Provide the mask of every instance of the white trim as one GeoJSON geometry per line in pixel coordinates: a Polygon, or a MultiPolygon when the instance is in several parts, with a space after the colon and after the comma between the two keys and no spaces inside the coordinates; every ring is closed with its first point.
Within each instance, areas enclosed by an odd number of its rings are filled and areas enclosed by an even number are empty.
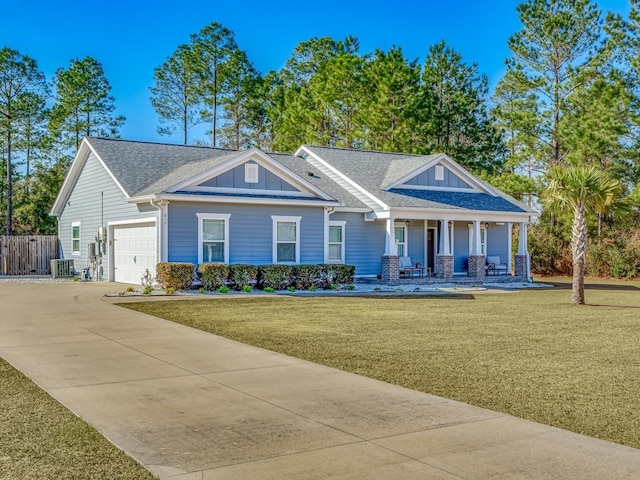
{"type": "Polygon", "coordinates": [[[434,169],[434,177],[435,181],[444,181],[444,177],[445,177],[444,173],[445,169],[444,165],[440,164],[438,164],[433,167],[434,169]]]}
{"type": "Polygon", "coordinates": [[[203,220],[224,220],[224,236],[223,253],[224,259],[223,263],[229,264],[229,246],[230,242],[229,233],[230,214],[204,213],[196,213],[198,220],[198,264],[203,264],[203,220]]]}
{"type": "Polygon", "coordinates": [[[410,190],[415,190],[438,191],[460,192],[465,193],[482,193],[472,187],[467,188],[457,187],[428,186],[420,185],[415,185],[403,184],[393,188],[396,190],[403,190],[401,189],[410,190]]]}
{"type": "Polygon", "coordinates": [[[296,156],[300,156],[302,151],[306,153],[311,157],[318,162],[325,168],[346,182],[358,192],[364,195],[379,206],[385,209],[389,209],[390,207],[367,190],[348,177],[343,173],[334,167],[304,146],[302,146],[293,154],[296,156]]]}
{"type": "Polygon", "coordinates": [[[245,164],[245,183],[259,183],[259,164],[246,162],[245,164]]]}
{"type": "MultiPolygon", "coordinates": [[[[480,248],[480,252],[477,252],[476,255],[480,255],[487,256],[488,240],[488,229],[480,222],[479,228],[480,232],[480,243],[479,241],[480,248]],[[484,242],[481,241],[484,237],[484,242]],[[484,246],[484,253],[482,250],[484,246]]],[[[473,233],[474,227],[474,223],[468,225],[469,231],[469,255],[474,255],[473,250],[474,237],[473,233]]]]}
{"type": "Polygon", "coordinates": [[[191,192],[214,193],[245,195],[274,195],[295,197],[308,198],[318,198],[310,193],[297,190],[292,191],[282,190],[254,189],[226,187],[192,186],[194,187],[186,187],[180,191],[191,192]]]}
{"type": "Polygon", "coordinates": [[[512,272],[512,236],[513,232],[511,223],[507,223],[507,241],[508,245],[507,249],[508,253],[507,260],[507,271],[510,275],[512,272]]]}
{"type": "Polygon", "coordinates": [[[165,189],[171,194],[189,187],[196,187],[201,183],[205,182],[250,160],[270,171],[279,177],[299,188],[308,191],[315,196],[327,200],[332,200],[332,198],[324,192],[257,148],[252,148],[224,161],[218,165],[169,188],[165,189]]]}
{"type": "Polygon", "coordinates": [[[131,198],[127,200],[130,203],[148,203],[150,199],[204,203],[221,203],[261,205],[293,205],[304,206],[327,207],[337,207],[339,203],[333,200],[328,201],[311,199],[293,199],[271,198],[244,197],[222,196],[213,196],[204,194],[200,195],[184,194],[158,194],[131,198]]]}
{"type": "Polygon", "coordinates": [[[301,216],[286,216],[272,215],[272,264],[300,264],[300,230],[301,216]],[[295,262],[277,262],[277,246],[278,242],[277,237],[277,222],[288,222],[296,224],[295,256],[295,262]]]}
{"type": "Polygon", "coordinates": [[[435,268],[436,258],[438,254],[437,235],[437,227],[432,227],[428,225],[428,221],[425,219],[425,239],[424,266],[431,269],[432,274],[435,274],[435,268]],[[429,229],[433,231],[434,254],[433,265],[429,264],[429,257],[428,250],[429,252],[428,241],[428,233],[429,229]]]}
{"type": "Polygon", "coordinates": [[[369,218],[376,219],[386,219],[392,216],[398,218],[409,218],[413,220],[441,220],[446,219],[460,221],[468,221],[477,219],[483,222],[507,222],[511,221],[528,223],[531,215],[527,212],[499,212],[477,210],[455,209],[427,209],[419,207],[402,207],[404,208],[381,211],[371,211],[366,214],[369,218]]]}
{"type": "Polygon", "coordinates": [[[404,221],[399,221],[395,220],[394,223],[394,228],[400,228],[403,230],[404,242],[398,242],[398,238],[395,234],[395,229],[394,232],[394,251],[395,251],[394,255],[403,256],[408,256],[409,248],[408,233],[408,229],[404,221]],[[399,255],[398,250],[398,244],[400,243],[403,245],[403,255],[399,255]]]}
{"type": "Polygon", "coordinates": [[[328,231],[326,246],[327,254],[325,258],[325,263],[342,264],[346,263],[345,255],[346,253],[346,221],[328,221],[328,227],[341,227],[341,261],[331,260],[329,257],[330,235],[328,231]]]}
{"type": "Polygon", "coordinates": [[[121,220],[111,221],[107,222],[107,226],[112,226],[127,225],[134,224],[153,223],[157,223],[157,217],[148,217],[144,218],[136,219],[121,220]]]}
{"type": "Polygon", "coordinates": [[[76,221],[71,223],[71,238],[72,256],[80,256],[82,248],[82,229],[80,221],[76,221]],[[73,234],[75,227],[78,227],[78,235],[77,239],[78,243],[78,250],[75,250],[74,245],[75,238],[73,234]]]}

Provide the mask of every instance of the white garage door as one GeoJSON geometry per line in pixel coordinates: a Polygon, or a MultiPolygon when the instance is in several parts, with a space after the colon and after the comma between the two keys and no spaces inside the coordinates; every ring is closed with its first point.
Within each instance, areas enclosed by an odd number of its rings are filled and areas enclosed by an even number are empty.
{"type": "Polygon", "coordinates": [[[146,223],[117,226],[113,229],[114,253],[114,281],[132,284],[140,284],[146,269],[154,276],[156,267],[156,224],[146,223]]]}

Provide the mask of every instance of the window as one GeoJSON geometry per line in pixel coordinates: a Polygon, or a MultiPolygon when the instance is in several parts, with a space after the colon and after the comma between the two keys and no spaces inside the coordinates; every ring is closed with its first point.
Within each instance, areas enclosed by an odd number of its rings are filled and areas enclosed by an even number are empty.
{"type": "Polygon", "coordinates": [[[395,230],[396,254],[401,257],[408,256],[407,252],[408,252],[407,244],[406,231],[406,226],[395,226],[395,230]]]}
{"type": "Polygon", "coordinates": [[[252,163],[245,163],[245,183],[258,183],[258,179],[259,165],[252,163]]]}
{"type": "Polygon", "coordinates": [[[300,223],[301,217],[294,217],[272,216],[273,224],[273,264],[281,263],[286,264],[298,264],[300,256],[300,223]]]}
{"type": "Polygon", "coordinates": [[[327,258],[328,263],[345,263],[345,243],[344,239],[345,221],[333,221],[329,223],[327,258]]]}
{"type": "Polygon", "coordinates": [[[72,255],[81,255],[81,231],[80,222],[72,222],[72,255]]]}
{"type": "MultiPolygon", "coordinates": [[[[486,256],[486,247],[487,231],[485,227],[481,225],[480,232],[480,247],[481,245],[480,255],[486,256]]],[[[471,256],[473,241],[473,224],[469,224],[469,253],[471,256]]]]}
{"type": "Polygon", "coordinates": [[[443,181],[444,179],[444,166],[440,165],[436,165],[438,166],[435,166],[435,180],[438,181],[443,181]]]}
{"type": "Polygon", "coordinates": [[[229,263],[229,222],[230,214],[214,214],[198,213],[198,235],[199,239],[198,256],[198,263],[229,263]]]}

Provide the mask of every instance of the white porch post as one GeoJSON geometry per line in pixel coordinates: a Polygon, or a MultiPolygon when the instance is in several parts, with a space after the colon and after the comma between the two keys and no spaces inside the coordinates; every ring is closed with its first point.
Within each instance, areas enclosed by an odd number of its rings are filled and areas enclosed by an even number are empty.
{"type": "Polygon", "coordinates": [[[480,226],[480,220],[474,220],[472,228],[473,230],[472,238],[471,255],[476,256],[481,255],[481,249],[480,226]]]}
{"type": "Polygon", "coordinates": [[[395,225],[394,218],[388,217],[386,224],[386,236],[385,251],[385,255],[397,255],[397,252],[395,242],[395,225]]]}
{"type": "Polygon", "coordinates": [[[449,229],[449,219],[440,220],[441,230],[440,243],[438,253],[438,255],[450,256],[451,254],[450,242],[449,229]]]}
{"type": "Polygon", "coordinates": [[[507,249],[508,253],[507,258],[507,271],[510,276],[512,273],[512,241],[513,225],[509,222],[507,225],[507,245],[508,245],[507,249]]]}
{"type": "Polygon", "coordinates": [[[160,255],[161,262],[168,262],[168,241],[169,237],[168,212],[169,200],[162,200],[158,202],[160,209],[160,221],[159,223],[160,233],[159,237],[161,242],[160,255]]]}
{"type": "Polygon", "coordinates": [[[527,232],[527,223],[523,222],[520,222],[520,230],[518,248],[518,255],[528,255],[527,238],[528,233],[527,232]]]}

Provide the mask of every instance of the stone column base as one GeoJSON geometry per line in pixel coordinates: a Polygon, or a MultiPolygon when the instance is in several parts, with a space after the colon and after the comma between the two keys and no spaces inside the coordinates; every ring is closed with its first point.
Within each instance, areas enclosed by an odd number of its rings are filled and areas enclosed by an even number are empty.
{"type": "Polygon", "coordinates": [[[383,283],[390,284],[397,283],[399,279],[399,257],[396,255],[383,255],[381,263],[381,280],[383,283]]]}
{"type": "Polygon", "coordinates": [[[485,261],[485,257],[482,255],[470,255],[468,258],[468,276],[480,279],[484,279],[486,274],[485,261]]]}
{"type": "Polygon", "coordinates": [[[447,255],[436,255],[436,278],[442,278],[446,280],[451,280],[453,277],[453,256],[447,255]]]}
{"type": "Polygon", "coordinates": [[[515,276],[523,277],[527,277],[528,273],[529,255],[515,255],[515,276]]]}

